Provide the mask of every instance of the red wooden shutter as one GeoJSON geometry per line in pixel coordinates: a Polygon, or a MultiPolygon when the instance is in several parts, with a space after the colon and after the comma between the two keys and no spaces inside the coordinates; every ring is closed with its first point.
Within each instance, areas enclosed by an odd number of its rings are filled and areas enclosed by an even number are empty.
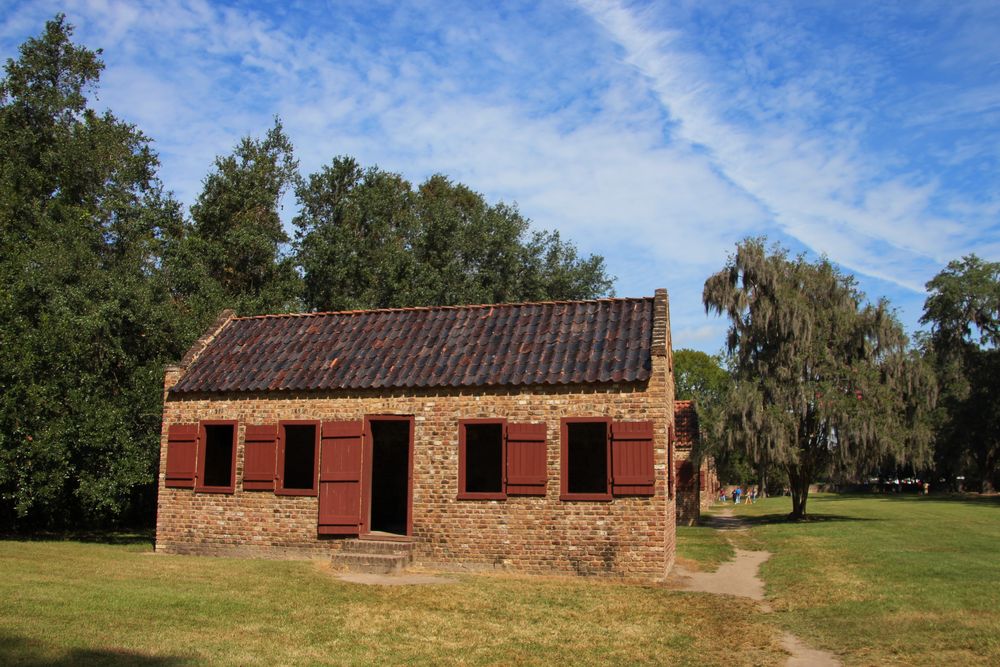
{"type": "Polygon", "coordinates": [[[547,428],[546,423],[507,423],[507,434],[506,491],[508,495],[546,495],[548,477],[546,436],[547,428]]]}
{"type": "Polygon", "coordinates": [[[273,423],[266,425],[247,425],[245,434],[243,490],[275,490],[276,457],[278,425],[273,423]]]}
{"type": "Polygon", "coordinates": [[[653,495],[655,487],[654,454],[654,431],[653,422],[614,422],[612,426],[612,472],[613,494],[618,496],[625,495],[653,495]]]}
{"type": "Polygon", "coordinates": [[[322,429],[319,486],[319,505],[318,528],[319,534],[336,535],[359,535],[361,525],[361,500],[363,421],[323,422],[322,429]]]}
{"type": "Polygon", "coordinates": [[[199,429],[198,424],[171,424],[168,430],[167,456],[165,482],[165,486],[180,488],[195,488],[195,479],[199,429]]]}

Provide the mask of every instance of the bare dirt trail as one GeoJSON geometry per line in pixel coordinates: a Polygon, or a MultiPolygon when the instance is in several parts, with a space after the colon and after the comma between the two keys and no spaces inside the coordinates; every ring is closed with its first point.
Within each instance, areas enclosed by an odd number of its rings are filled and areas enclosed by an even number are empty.
{"type": "MultiPolygon", "coordinates": [[[[735,548],[735,558],[731,561],[724,563],[714,572],[701,572],[688,570],[678,565],[674,571],[676,580],[685,590],[750,598],[760,603],[761,611],[768,612],[772,611],[765,599],[764,584],[759,575],[759,568],[772,554],[767,551],[751,551],[735,548]]],[[[812,648],[793,634],[785,632],[781,639],[782,648],[790,654],[785,667],[841,667],[842,663],[832,653],[812,648]]],[[[726,509],[711,522],[714,528],[721,531],[738,531],[749,530],[746,521],[734,516],[732,509],[726,509]]]]}

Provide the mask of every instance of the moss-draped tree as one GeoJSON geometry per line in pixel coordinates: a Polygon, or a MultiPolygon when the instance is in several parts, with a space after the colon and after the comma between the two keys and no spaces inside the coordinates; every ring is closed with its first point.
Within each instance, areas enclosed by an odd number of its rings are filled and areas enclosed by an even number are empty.
{"type": "Polygon", "coordinates": [[[862,473],[889,457],[898,460],[925,460],[931,435],[926,419],[935,395],[933,376],[916,353],[909,351],[903,329],[885,299],[868,305],[851,275],[844,275],[826,257],[812,263],[777,246],[767,249],[764,239],[749,239],[739,245],[722,270],[707,279],[702,295],[706,311],[728,316],[731,323],[727,343],[735,383],[721,414],[721,435],[729,447],[742,449],[753,462],[765,459],[787,471],[793,502],[792,518],[805,517],[809,486],[819,475],[833,470],[862,473]]]}

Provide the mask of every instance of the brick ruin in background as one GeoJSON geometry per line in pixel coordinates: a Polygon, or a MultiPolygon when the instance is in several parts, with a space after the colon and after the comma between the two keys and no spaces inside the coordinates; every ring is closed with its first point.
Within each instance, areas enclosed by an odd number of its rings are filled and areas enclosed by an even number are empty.
{"type": "Polygon", "coordinates": [[[659,579],[671,569],[675,551],[672,445],[674,410],[668,303],[665,289],[650,298],[386,310],[236,318],[226,312],[165,378],[156,544],[158,552],[263,557],[330,557],[365,538],[401,542],[417,562],[449,569],[490,569],[659,579]]]}
{"type": "Polygon", "coordinates": [[[699,437],[699,429],[697,412],[693,401],[687,400],[674,401],[675,437],[674,460],[676,475],[676,497],[677,523],[681,525],[693,525],[699,521],[701,509],[711,505],[719,492],[720,486],[712,457],[703,457],[697,466],[693,456],[699,437]]]}

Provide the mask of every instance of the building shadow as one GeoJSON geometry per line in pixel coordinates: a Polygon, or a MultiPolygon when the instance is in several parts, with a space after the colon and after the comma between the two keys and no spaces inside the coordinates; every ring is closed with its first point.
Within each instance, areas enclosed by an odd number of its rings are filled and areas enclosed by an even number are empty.
{"type": "Polygon", "coordinates": [[[153,546],[156,532],[152,529],[142,529],[140,530],[99,530],[58,532],[54,531],[33,531],[6,533],[0,534],[0,540],[52,542],[78,542],[114,545],[144,545],[153,546]]]}
{"type": "Polygon", "coordinates": [[[139,667],[170,667],[195,664],[191,659],[178,656],[152,656],[126,651],[91,649],[72,649],[55,658],[50,656],[41,642],[4,633],[0,635],[0,665],[17,665],[27,667],[68,667],[77,665],[100,666],[120,666],[133,665],[139,667]]]}

